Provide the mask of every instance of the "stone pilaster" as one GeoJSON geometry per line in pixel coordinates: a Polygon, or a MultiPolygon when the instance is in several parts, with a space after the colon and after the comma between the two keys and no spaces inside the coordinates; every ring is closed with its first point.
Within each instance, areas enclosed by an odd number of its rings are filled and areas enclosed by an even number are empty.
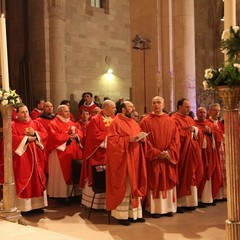
{"type": "Polygon", "coordinates": [[[162,68],[162,79],[160,87],[160,94],[165,100],[165,108],[169,111],[173,111],[176,107],[176,103],[173,92],[174,87],[173,80],[173,74],[174,70],[173,61],[173,24],[172,20],[173,20],[172,6],[171,1],[166,1],[162,0],[161,3],[160,9],[161,13],[161,23],[160,27],[161,31],[160,38],[161,36],[161,46],[162,68]]]}
{"type": "Polygon", "coordinates": [[[174,81],[175,97],[176,101],[183,97],[187,98],[190,102],[192,109],[192,111],[196,112],[196,91],[195,56],[195,42],[194,19],[194,1],[190,0],[181,0],[177,1],[173,1],[173,45],[174,77],[173,75],[174,81]]]}
{"type": "Polygon", "coordinates": [[[56,108],[59,105],[60,101],[67,98],[66,70],[65,53],[66,53],[65,46],[65,8],[66,0],[50,0],[49,3],[49,41],[50,63],[50,100],[56,108]]]}

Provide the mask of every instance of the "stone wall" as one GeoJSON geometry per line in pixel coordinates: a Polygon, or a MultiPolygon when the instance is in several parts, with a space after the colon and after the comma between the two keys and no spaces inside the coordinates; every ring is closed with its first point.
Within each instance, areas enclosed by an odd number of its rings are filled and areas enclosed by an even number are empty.
{"type": "Polygon", "coordinates": [[[66,69],[67,93],[72,102],[72,107],[76,107],[76,103],[78,103],[83,92],[90,91],[95,95],[99,95],[101,99],[106,96],[116,101],[119,97],[130,98],[131,76],[130,36],[129,0],[109,0],[109,12],[107,15],[103,9],[91,7],[88,1],[71,0],[71,4],[66,3],[66,69]],[[106,71],[109,66],[113,71],[112,79],[107,79],[106,71]]]}

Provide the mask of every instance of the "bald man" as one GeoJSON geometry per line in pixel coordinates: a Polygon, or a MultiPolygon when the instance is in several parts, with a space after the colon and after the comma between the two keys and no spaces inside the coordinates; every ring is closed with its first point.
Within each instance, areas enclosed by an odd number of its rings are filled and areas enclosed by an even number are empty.
{"type": "Polygon", "coordinates": [[[43,106],[43,111],[42,115],[39,116],[36,120],[40,122],[47,131],[48,127],[48,126],[51,120],[53,120],[55,118],[55,114],[53,112],[53,106],[51,102],[45,102],[43,106]]]}
{"type": "Polygon", "coordinates": [[[152,99],[152,112],[143,118],[140,123],[141,129],[145,132],[150,133],[147,137],[149,142],[146,157],[148,173],[148,182],[147,209],[153,218],[158,218],[162,216],[167,216],[171,217],[177,211],[176,190],[176,186],[178,181],[177,172],[177,165],[179,158],[180,141],[178,129],[173,119],[163,112],[164,106],[164,98],[157,96],[152,99]]]}
{"type": "Polygon", "coordinates": [[[146,139],[145,135],[141,130],[138,123],[133,118],[135,108],[132,102],[126,101],[120,104],[120,112],[113,121],[109,128],[109,132],[107,140],[106,181],[106,204],[107,210],[111,210],[111,215],[117,219],[121,225],[128,226],[133,222],[146,222],[142,215],[141,198],[146,195],[147,187],[146,166],[144,148],[144,143],[146,139]]]}

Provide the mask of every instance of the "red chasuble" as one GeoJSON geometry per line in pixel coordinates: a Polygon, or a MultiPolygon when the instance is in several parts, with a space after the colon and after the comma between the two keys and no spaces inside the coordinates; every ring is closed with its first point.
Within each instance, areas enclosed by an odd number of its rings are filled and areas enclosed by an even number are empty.
{"type": "MultiPolygon", "coordinates": [[[[180,154],[178,168],[179,179],[179,183],[177,187],[177,192],[178,198],[187,195],[191,195],[191,186],[196,186],[198,187],[201,180],[203,176],[203,165],[201,155],[201,150],[199,145],[198,140],[192,137],[192,132],[188,131],[190,126],[196,126],[195,121],[191,117],[187,116],[183,116],[178,113],[172,114],[172,117],[175,121],[180,134],[180,154]]],[[[202,137],[200,131],[197,138],[202,137]]]]}
{"type": "Polygon", "coordinates": [[[153,198],[159,198],[159,191],[163,191],[163,198],[166,198],[166,191],[171,189],[176,186],[178,181],[177,170],[177,165],[179,157],[180,141],[178,130],[175,123],[173,119],[166,114],[158,115],[152,113],[145,117],[144,117],[140,123],[140,126],[143,131],[150,134],[147,137],[149,142],[146,156],[148,175],[148,182],[149,190],[153,191],[153,198]],[[157,156],[163,151],[168,151],[171,158],[171,161],[167,159],[161,159],[157,156]]]}
{"type": "Polygon", "coordinates": [[[133,119],[128,118],[121,114],[118,114],[110,126],[107,144],[106,174],[106,206],[107,210],[111,210],[116,208],[123,200],[125,195],[126,189],[126,180],[128,179],[130,185],[132,197],[132,201],[133,207],[137,207],[137,197],[145,197],[147,189],[147,184],[146,165],[144,153],[144,145],[141,141],[135,142],[129,142],[129,136],[137,136],[141,131],[141,130],[137,122],[133,119]]]}
{"type": "MultiPolygon", "coordinates": [[[[75,140],[68,142],[69,138],[69,134],[68,133],[69,129],[73,126],[75,127],[75,123],[70,120],[68,122],[64,122],[57,117],[59,116],[57,116],[50,122],[48,130],[48,154],[52,154],[51,153],[52,150],[56,149],[60,163],[64,179],[65,179],[66,184],[72,184],[71,165],[72,160],[75,159],[82,159],[82,151],[79,143],[75,140]],[[59,147],[63,145],[64,146],[63,148],[59,147]]],[[[83,136],[82,132],[78,129],[76,127],[75,131],[78,136],[81,142],[83,136]]]]}
{"type": "Polygon", "coordinates": [[[88,183],[90,187],[92,184],[92,174],[91,167],[92,165],[105,164],[106,162],[106,142],[104,145],[104,141],[106,141],[106,137],[107,136],[109,127],[114,117],[105,117],[102,112],[100,112],[91,119],[88,125],[86,135],[84,146],[83,160],[82,165],[82,169],[80,177],[80,188],[84,188],[84,184],[88,179],[88,183]]]}
{"type": "Polygon", "coordinates": [[[42,111],[38,111],[35,107],[30,114],[31,119],[35,120],[36,119],[42,114],[42,111]]]}
{"type": "Polygon", "coordinates": [[[46,184],[45,171],[46,161],[43,147],[46,146],[47,132],[42,125],[38,122],[30,119],[28,122],[23,122],[16,119],[12,122],[12,139],[13,161],[13,168],[17,193],[17,197],[21,198],[25,198],[42,197],[43,193],[46,189],[46,184]],[[37,132],[36,141],[31,142],[27,142],[27,137],[24,135],[25,129],[31,127],[37,132]]]}
{"type": "Polygon", "coordinates": [[[212,194],[213,198],[216,196],[222,183],[222,177],[220,165],[219,156],[216,144],[216,140],[219,139],[220,136],[216,126],[210,124],[209,121],[205,120],[206,121],[196,121],[198,127],[201,132],[202,132],[203,136],[201,143],[200,141],[200,146],[202,150],[203,169],[204,171],[203,177],[198,189],[198,195],[201,199],[201,195],[207,180],[211,178],[212,188],[212,194]],[[204,127],[206,126],[210,127],[211,131],[211,134],[205,133],[204,132],[204,127]]]}
{"type": "Polygon", "coordinates": [[[35,120],[41,123],[46,130],[47,130],[50,123],[54,118],[51,119],[42,117],[39,117],[35,120]]]}
{"type": "Polygon", "coordinates": [[[219,134],[215,134],[216,139],[216,144],[217,152],[220,164],[222,175],[222,183],[221,187],[224,186],[226,186],[226,157],[224,139],[224,124],[218,120],[215,121],[210,118],[206,120],[207,123],[210,127],[215,129],[215,133],[216,132],[219,134]]]}
{"type": "Polygon", "coordinates": [[[97,107],[99,106],[97,105],[93,102],[89,105],[86,105],[84,104],[79,107],[78,120],[80,120],[80,115],[83,109],[84,110],[88,110],[90,115],[92,115],[93,110],[96,106],[97,107]]]}

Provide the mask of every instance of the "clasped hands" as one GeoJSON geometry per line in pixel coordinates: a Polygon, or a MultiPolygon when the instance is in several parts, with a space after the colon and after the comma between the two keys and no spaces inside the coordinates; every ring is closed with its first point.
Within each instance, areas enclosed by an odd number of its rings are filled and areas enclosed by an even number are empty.
{"type": "Polygon", "coordinates": [[[208,126],[204,126],[204,132],[210,134],[211,134],[211,130],[208,126]]]}
{"type": "Polygon", "coordinates": [[[28,136],[28,142],[32,142],[36,140],[36,134],[33,128],[31,127],[27,127],[29,128],[25,128],[24,135],[28,136]]]}
{"type": "Polygon", "coordinates": [[[167,151],[162,151],[162,153],[161,151],[157,157],[161,159],[168,159],[169,157],[169,155],[167,151]]]}
{"type": "Polygon", "coordinates": [[[78,138],[78,136],[75,132],[75,128],[69,128],[68,131],[69,138],[71,141],[78,138]]]}

